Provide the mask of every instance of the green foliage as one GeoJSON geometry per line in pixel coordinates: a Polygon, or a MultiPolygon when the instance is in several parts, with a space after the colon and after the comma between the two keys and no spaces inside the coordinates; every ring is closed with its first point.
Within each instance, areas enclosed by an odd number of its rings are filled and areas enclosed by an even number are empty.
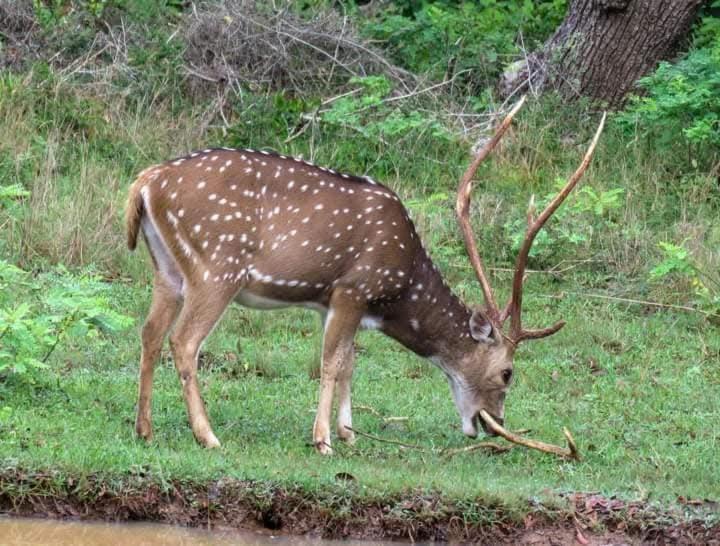
{"type": "Polygon", "coordinates": [[[132,22],[147,22],[153,19],[171,17],[182,12],[186,4],[185,0],[32,0],[34,14],[40,24],[46,31],[50,31],[57,27],[66,27],[77,24],[78,21],[91,22],[103,21],[123,17],[132,22]]]}
{"type": "Polygon", "coordinates": [[[67,0],[33,0],[33,7],[36,18],[42,27],[46,29],[61,24],[65,21],[65,14],[71,2],[67,0]]]}
{"type": "MultiPolygon", "coordinates": [[[[616,222],[615,213],[622,207],[625,190],[621,188],[597,191],[590,187],[584,186],[578,190],[573,198],[558,209],[542,230],[538,233],[529,256],[544,264],[551,258],[557,258],[576,254],[580,248],[589,246],[596,231],[610,229],[616,222]]],[[[517,253],[525,236],[526,218],[517,218],[505,223],[505,229],[513,251],[517,253]]],[[[566,180],[558,178],[555,182],[555,190],[531,205],[536,210],[535,215],[544,209],[556,195],[558,190],[565,185],[566,180]]]]}
{"type": "Polygon", "coordinates": [[[48,368],[48,360],[61,342],[92,341],[95,346],[103,346],[102,334],[112,334],[131,325],[133,320],[115,310],[107,294],[108,288],[94,275],[72,275],[60,268],[55,272],[34,278],[28,273],[3,260],[0,265],[0,378],[12,374],[33,380],[35,372],[48,368]]]}
{"type": "Polygon", "coordinates": [[[701,309],[709,313],[720,316],[720,276],[715,272],[704,269],[683,244],[678,245],[667,241],[657,243],[663,254],[663,260],[650,270],[650,281],[657,283],[680,279],[688,282],[692,288],[695,298],[695,304],[701,309]]]}
{"type": "Polygon", "coordinates": [[[14,205],[17,201],[30,195],[31,194],[19,184],[12,184],[0,186],[0,209],[7,209],[14,205]]]}
{"type": "Polygon", "coordinates": [[[460,167],[466,156],[465,147],[458,144],[458,137],[438,117],[413,103],[393,100],[390,82],[383,75],[351,79],[353,87],[347,95],[322,103],[318,98],[305,99],[278,93],[268,96],[245,94],[225,135],[219,136],[227,145],[239,147],[272,148],[287,154],[306,157],[319,164],[352,174],[367,174],[381,182],[392,185],[399,177],[408,192],[413,186],[444,185],[450,177],[455,185],[456,169],[460,167]]]}
{"type": "Polygon", "coordinates": [[[397,106],[385,101],[392,89],[392,83],[383,76],[370,76],[359,78],[352,78],[349,83],[357,86],[358,93],[335,100],[329,109],[321,114],[321,121],[326,124],[350,128],[356,131],[367,139],[375,141],[387,138],[398,138],[414,134],[424,133],[435,139],[448,142],[453,140],[453,135],[438,121],[425,113],[397,106]]]}
{"type": "Polygon", "coordinates": [[[687,143],[693,146],[694,158],[703,157],[703,153],[718,146],[720,142],[720,61],[720,41],[715,41],[712,46],[693,50],[675,64],[664,62],[659,65],[655,72],[640,80],[639,84],[646,92],[645,96],[633,98],[628,108],[617,117],[619,122],[632,129],[636,127],[645,135],[655,138],[661,146],[668,147],[682,135],[687,143]]]}
{"type": "Polygon", "coordinates": [[[562,18],[566,4],[565,0],[508,2],[496,0],[483,0],[479,2],[448,2],[424,3],[416,10],[404,10],[395,3],[398,9],[384,11],[378,20],[368,21],[365,26],[365,32],[374,39],[384,41],[397,63],[415,72],[423,73],[436,80],[458,76],[464,94],[475,94],[483,92],[501,70],[519,51],[518,34],[522,31],[526,47],[530,48],[549,35],[562,18]]]}
{"type": "Polygon", "coordinates": [[[720,39],[720,2],[719,0],[714,0],[704,6],[701,10],[699,20],[693,31],[693,48],[697,49],[714,47],[720,39]]]}

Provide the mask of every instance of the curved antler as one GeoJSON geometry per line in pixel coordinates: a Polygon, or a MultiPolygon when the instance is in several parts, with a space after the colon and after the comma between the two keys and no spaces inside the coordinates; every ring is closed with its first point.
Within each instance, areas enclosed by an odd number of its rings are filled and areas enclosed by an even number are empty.
{"type": "Polygon", "coordinates": [[[549,218],[564,201],[579,181],[590,164],[596,145],[603,130],[606,117],[604,112],[595,134],[579,166],[570,178],[566,184],[535,220],[534,215],[534,207],[532,200],[528,212],[528,227],[516,261],[516,265],[513,280],[511,297],[500,316],[500,323],[504,322],[509,315],[511,320],[510,336],[516,344],[525,339],[536,339],[552,335],[564,326],[565,322],[560,321],[548,328],[533,330],[523,330],[521,320],[523,283],[528,256],[534,240],[537,234],[549,218]]]}
{"type": "Polygon", "coordinates": [[[513,108],[498,127],[493,137],[485,144],[464,174],[459,185],[456,203],[456,212],[461,228],[467,252],[483,292],[485,303],[485,308],[489,319],[499,325],[501,324],[499,309],[496,302],[474,239],[469,218],[470,202],[472,187],[472,180],[479,166],[496,146],[510,125],[513,118],[525,102],[524,95],[513,108]]]}

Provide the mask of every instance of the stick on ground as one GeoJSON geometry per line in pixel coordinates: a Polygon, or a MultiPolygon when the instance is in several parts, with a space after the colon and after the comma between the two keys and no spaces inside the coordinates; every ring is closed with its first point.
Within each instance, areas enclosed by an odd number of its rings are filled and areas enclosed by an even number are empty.
{"type": "Polygon", "coordinates": [[[480,417],[486,422],[491,430],[500,436],[513,443],[544,452],[554,454],[566,458],[576,460],[580,460],[580,455],[578,451],[577,446],[571,434],[567,428],[562,428],[568,444],[568,448],[566,448],[523,437],[507,430],[497,423],[485,410],[480,410],[480,417]]]}

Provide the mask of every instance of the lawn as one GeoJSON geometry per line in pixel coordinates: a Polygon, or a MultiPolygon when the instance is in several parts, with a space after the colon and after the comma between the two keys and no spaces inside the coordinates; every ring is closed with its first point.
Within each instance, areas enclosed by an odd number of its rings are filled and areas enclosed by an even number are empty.
{"type": "MultiPolygon", "coordinates": [[[[529,499],[570,491],[590,491],[669,504],[679,497],[717,499],[720,495],[717,422],[720,418],[720,341],[700,315],[586,298],[571,294],[571,281],[549,283],[535,275],[527,284],[527,324],[547,322],[547,317],[564,317],[569,324],[553,338],[524,344],[516,356],[516,378],[505,406],[509,428],[529,428],[533,437],[561,443],[561,427],[572,429],[584,459],[578,463],[519,448],[498,456],[479,451],[447,457],[441,451],[474,443],[462,435],[446,381],[437,369],[377,332],[361,332],[353,387],[356,429],[387,439],[424,447],[423,451],[360,437],[353,447],[336,442],[334,457],[317,456],[309,442],[319,381],[309,378],[319,354],[319,319],[312,313],[299,310],[260,312],[233,307],[206,344],[202,357],[201,385],[212,423],[224,447],[210,452],[196,444],[187,424],[179,383],[170,358],[166,354],[157,368],[153,405],[155,439],[148,446],[133,435],[139,341],[136,327],[125,332],[98,354],[89,345],[56,355],[57,377],[25,386],[7,380],[0,385],[0,396],[13,411],[0,428],[0,459],[18,468],[59,470],[70,477],[98,472],[119,476],[140,471],[160,479],[186,479],[202,483],[222,477],[257,480],[314,490],[333,486],[340,471],[354,476],[360,495],[389,495],[411,490],[438,491],[451,499],[501,498],[508,508],[521,508],[529,499]]],[[[148,286],[116,285],[117,305],[141,321],[150,298],[148,286]]]]}

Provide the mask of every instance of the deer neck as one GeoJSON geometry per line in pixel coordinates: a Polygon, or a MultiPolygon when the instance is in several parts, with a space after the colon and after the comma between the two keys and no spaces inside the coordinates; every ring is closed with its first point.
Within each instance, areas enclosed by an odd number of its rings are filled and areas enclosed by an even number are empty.
{"type": "Polygon", "coordinates": [[[469,324],[471,312],[447,285],[435,265],[423,250],[415,261],[411,282],[404,297],[397,301],[383,306],[378,314],[381,321],[380,330],[420,356],[429,357],[444,361],[455,355],[467,345],[472,345],[473,341],[470,335],[469,324]]]}

